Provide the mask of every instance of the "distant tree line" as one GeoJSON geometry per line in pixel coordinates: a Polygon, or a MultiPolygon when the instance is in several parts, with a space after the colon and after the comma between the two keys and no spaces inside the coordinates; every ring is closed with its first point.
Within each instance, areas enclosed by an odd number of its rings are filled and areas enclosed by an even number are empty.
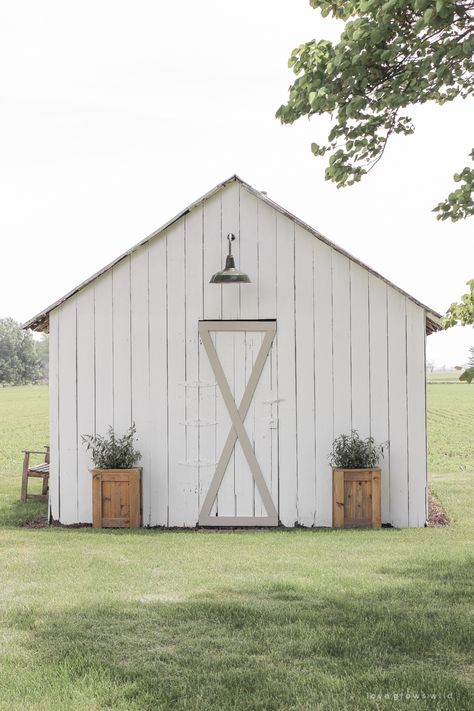
{"type": "Polygon", "coordinates": [[[35,341],[30,331],[26,331],[12,318],[0,319],[0,386],[21,385],[42,382],[46,382],[48,378],[48,335],[43,335],[41,340],[35,341]]]}

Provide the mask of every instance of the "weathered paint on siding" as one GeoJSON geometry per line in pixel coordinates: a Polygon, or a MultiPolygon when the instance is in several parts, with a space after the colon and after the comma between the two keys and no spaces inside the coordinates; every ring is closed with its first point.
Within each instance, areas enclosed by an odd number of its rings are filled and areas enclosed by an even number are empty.
{"type": "MultiPolygon", "coordinates": [[[[284,525],[331,526],[331,475],[327,457],[334,437],[355,427],[364,436],[372,434],[378,442],[390,439],[390,449],[382,463],[382,522],[400,526],[423,526],[425,518],[426,484],[424,358],[425,312],[420,306],[234,181],[107,271],[50,314],[51,364],[50,368],[51,488],[51,516],[66,524],[91,521],[90,461],[81,442],[81,434],[96,432],[105,434],[109,424],[123,432],[134,420],[143,457],[143,525],[194,526],[231,423],[197,332],[199,319],[277,319],[277,334],[245,423],[264,477],[284,525]],[[207,283],[224,262],[227,232],[238,234],[234,252],[238,266],[250,274],[252,284],[224,287],[207,283]]],[[[237,443],[213,509],[223,515],[265,515],[242,450],[237,443]]],[[[238,405],[261,341],[261,334],[218,334],[212,336],[238,405]]]]}

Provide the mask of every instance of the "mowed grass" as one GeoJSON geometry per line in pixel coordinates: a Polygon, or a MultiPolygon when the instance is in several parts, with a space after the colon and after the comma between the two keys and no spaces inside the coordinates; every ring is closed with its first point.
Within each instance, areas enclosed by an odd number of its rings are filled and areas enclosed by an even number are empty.
{"type": "Polygon", "coordinates": [[[429,387],[430,419],[430,463],[436,492],[446,506],[453,523],[446,529],[359,531],[308,530],[225,532],[94,531],[90,529],[26,529],[16,526],[36,505],[17,505],[21,462],[17,449],[44,444],[46,428],[46,390],[39,387],[0,391],[2,501],[0,613],[0,709],[153,711],[157,709],[248,710],[296,709],[334,711],[350,709],[471,709],[474,705],[472,678],[472,515],[474,456],[471,444],[474,388],[436,385],[429,387]],[[463,457],[446,456],[461,444],[463,457]],[[468,445],[459,430],[466,424],[468,445]]]}
{"type": "Polygon", "coordinates": [[[473,471],[474,467],[474,391],[473,384],[462,383],[458,385],[450,385],[434,384],[428,385],[428,428],[429,432],[428,447],[428,465],[430,473],[443,473],[473,471]]]}
{"type": "MultiPolygon", "coordinates": [[[[26,506],[20,503],[19,499],[24,449],[44,451],[44,447],[48,442],[48,387],[37,386],[0,388],[0,526],[11,525],[20,525],[26,521],[35,519],[47,509],[43,502],[32,501],[26,506]]],[[[39,479],[30,479],[29,488],[30,493],[40,493],[41,485],[39,479]]],[[[45,460],[40,456],[31,457],[32,464],[45,460]]]]}

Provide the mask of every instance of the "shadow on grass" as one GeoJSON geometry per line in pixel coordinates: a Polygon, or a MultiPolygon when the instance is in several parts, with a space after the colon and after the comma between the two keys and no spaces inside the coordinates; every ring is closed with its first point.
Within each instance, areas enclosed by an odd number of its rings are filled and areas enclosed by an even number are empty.
{"type": "Polygon", "coordinates": [[[465,674],[472,647],[469,631],[471,564],[448,562],[439,566],[384,567],[369,594],[352,589],[323,594],[286,582],[224,589],[211,596],[202,595],[179,600],[160,591],[123,603],[72,608],[46,617],[39,610],[20,611],[8,617],[9,626],[24,636],[36,661],[26,670],[24,683],[41,708],[128,709],[144,711],[173,708],[212,711],[232,709],[317,709],[335,711],[348,709],[473,709],[473,700],[465,674]]]}

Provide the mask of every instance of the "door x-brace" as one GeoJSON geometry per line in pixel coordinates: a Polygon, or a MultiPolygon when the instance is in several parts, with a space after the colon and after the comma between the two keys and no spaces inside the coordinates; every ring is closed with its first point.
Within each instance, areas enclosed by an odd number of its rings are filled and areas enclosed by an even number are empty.
{"type": "Polygon", "coordinates": [[[278,515],[243,423],[245,419],[274,339],[276,330],[276,321],[200,321],[199,326],[199,333],[215,376],[219,388],[231,419],[232,425],[219,459],[215,473],[199,514],[199,524],[207,526],[278,526],[278,515]],[[210,516],[211,510],[238,438],[265,508],[268,516],[210,516]],[[241,402],[238,408],[235,402],[210,334],[211,331],[218,332],[226,331],[235,332],[266,332],[241,402]]]}

